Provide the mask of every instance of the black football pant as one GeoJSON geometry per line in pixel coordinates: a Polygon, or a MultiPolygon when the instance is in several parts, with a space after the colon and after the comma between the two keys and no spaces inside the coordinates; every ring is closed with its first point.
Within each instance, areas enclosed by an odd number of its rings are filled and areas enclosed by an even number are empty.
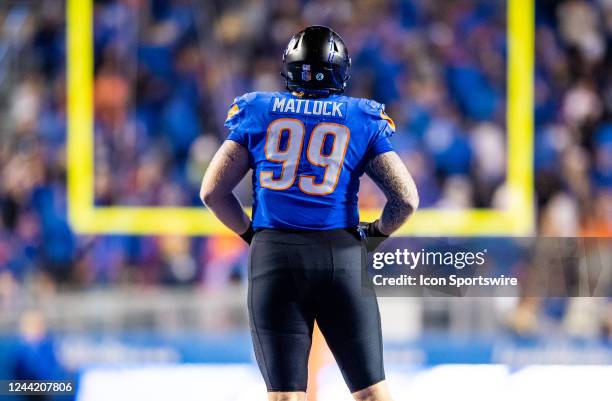
{"type": "Polygon", "coordinates": [[[306,391],[308,373],[307,368],[314,324],[316,320],[342,372],[344,379],[352,393],[384,380],[380,316],[377,301],[372,287],[362,285],[361,270],[366,254],[356,230],[343,229],[323,231],[286,231],[266,229],[256,233],[252,242],[250,254],[248,304],[251,332],[257,361],[269,391],[306,391]]]}

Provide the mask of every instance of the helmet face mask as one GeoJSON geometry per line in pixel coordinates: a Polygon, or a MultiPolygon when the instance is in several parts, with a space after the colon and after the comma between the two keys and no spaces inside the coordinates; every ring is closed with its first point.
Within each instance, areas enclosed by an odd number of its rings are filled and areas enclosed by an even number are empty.
{"type": "Polygon", "coordinates": [[[286,80],[286,86],[288,90],[307,94],[326,95],[333,93],[343,93],[349,78],[350,60],[346,46],[340,36],[328,27],[320,26],[311,26],[293,35],[283,55],[283,70],[281,74],[286,80]]]}

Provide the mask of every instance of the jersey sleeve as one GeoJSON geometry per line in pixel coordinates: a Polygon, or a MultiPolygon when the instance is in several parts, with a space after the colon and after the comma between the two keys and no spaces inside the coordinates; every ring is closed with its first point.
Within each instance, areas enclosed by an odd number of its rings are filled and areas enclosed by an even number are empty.
{"type": "Polygon", "coordinates": [[[248,148],[248,133],[252,128],[251,113],[249,112],[250,104],[254,98],[253,94],[245,94],[245,95],[235,98],[228,111],[224,125],[229,129],[229,133],[227,139],[234,141],[248,148]]]}
{"type": "Polygon", "coordinates": [[[395,132],[395,125],[392,119],[386,114],[384,105],[372,100],[365,100],[360,104],[362,111],[366,114],[368,122],[367,125],[370,135],[366,157],[370,159],[380,154],[394,150],[389,139],[395,132]]]}

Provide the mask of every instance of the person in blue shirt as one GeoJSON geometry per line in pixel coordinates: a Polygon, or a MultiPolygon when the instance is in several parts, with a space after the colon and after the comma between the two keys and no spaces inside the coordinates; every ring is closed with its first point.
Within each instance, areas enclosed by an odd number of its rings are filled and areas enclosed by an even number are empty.
{"type": "Polygon", "coordinates": [[[379,309],[373,289],[361,282],[361,269],[365,261],[365,250],[370,251],[401,226],[418,207],[418,196],[414,181],[388,139],[396,131],[392,119],[385,113],[384,106],[372,100],[348,97],[342,94],[349,78],[350,58],[345,44],[340,36],[328,27],[311,26],[293,35],[283,55],[283,75],[286,81],[287,92],[252,92],[236,98],[230,107],[225,125],[229,130],[229,135],[213,159],[204,176],[200,196],[205,205],[228,227],[250,244],[249,281],[249,317],[256,358],[267,386],[269,401],[305,400],[308,359],[315,320],[319,326],[340,368],[355,400],[391,401],[385,382],[379,309]],[[360,223],[358,207],[359,178],[367,173],[386,195],[387,202],[379,219],[370,223],[360,223]],[[254,199],[252,221],[231,191],[252,168],[254,199]]]}

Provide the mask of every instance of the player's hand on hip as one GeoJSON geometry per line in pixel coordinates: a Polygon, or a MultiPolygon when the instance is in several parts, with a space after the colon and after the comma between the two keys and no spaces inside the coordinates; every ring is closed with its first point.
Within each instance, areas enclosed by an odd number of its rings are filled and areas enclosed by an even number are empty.
{"type": "Polygon", "coordinates": [[[364,240],[367,252],[372,252],[384,241],[390,236],[382,233],[378,227],[378,220],[372,222],[360,222],[358,229],[363,240],[364,240]]]}

